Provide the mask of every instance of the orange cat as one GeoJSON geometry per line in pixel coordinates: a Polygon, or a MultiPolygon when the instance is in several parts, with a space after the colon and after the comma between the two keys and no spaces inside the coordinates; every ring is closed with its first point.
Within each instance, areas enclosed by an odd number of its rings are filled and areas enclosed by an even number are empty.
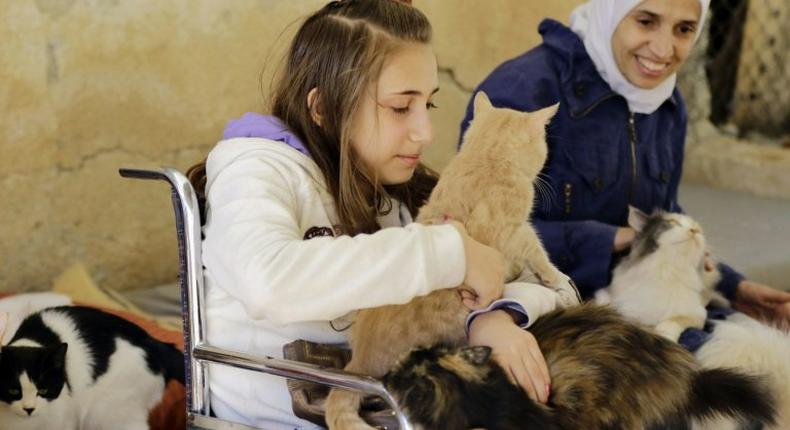
{"type": "MultiPolygon", "coordinates": [[[[512,280],[528,268],[543,284],[557,291],[558,301],[562,307],[579,304],[580,298],[570,279],[552,265],[535,232],[527,221],[532,208],[534,193],[533,184],[546,159],[545,127],[557,110],[557,105],[530,113],[494,108],[485,94],[479,91],[474,101],[474,119],[464,137],[465,141],[461,151],[446,168],[425,206],[421,208],[416,221],[427,224],[440,223],[449,219],[463,223],[471,237],[502,252],[506,261],[506,280],[512,280]]],[[[441,342],[447,345],[457,345],[465,342],[464,322],[468,312],[456,289],[445,289],[414,299],[406,305],[394,305],[358,311],[351,334],[352,359],[346,367],[347,371],[380,377],[392,368],[400,357],[416,346],[426,347],[441,342]]],[[[358,417],[360,397],[357,393],[333,389],[326,402],[326,421],[331,429],[354,430],[373,429],[358,417]]]]}

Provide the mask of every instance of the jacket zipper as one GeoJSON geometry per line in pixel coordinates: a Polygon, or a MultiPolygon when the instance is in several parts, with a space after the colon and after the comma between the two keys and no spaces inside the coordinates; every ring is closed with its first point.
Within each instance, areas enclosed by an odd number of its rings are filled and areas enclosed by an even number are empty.
{"type": "Polygon", "coordinates": [[[631,157],[631,171],[632,175],[631,188],[629,196],[629,203],[633,203],[633,199],[635,195],[637,186],[637,163],[636,154],[637,136],[636,132],[634,114],[629,111],[629,118],[628,120],[629,126],[631,157]]]}
{"type": "Polygon", "coordinates": [[[568,182],[566,182],[564,186],[565,206],[565,214],[568,215],[571,213],[571,204],[572,188],[572,184],[568,182]]]}

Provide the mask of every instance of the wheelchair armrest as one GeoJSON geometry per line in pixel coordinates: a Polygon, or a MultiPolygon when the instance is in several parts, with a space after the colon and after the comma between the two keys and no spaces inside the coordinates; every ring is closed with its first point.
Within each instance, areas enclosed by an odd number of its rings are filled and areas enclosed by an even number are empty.
{"type": "Polygon", "coordinates": [[[401,430],[411,430],[412,427],[403,414],[394,398],[384,386],[382,382],[372,377],[347,372],[343,370],[323,367],[291,360],[262,356],[256,356],[206,345],[198,345],[193,348],[192,355],[197,360],[280,376],[286,378],[318,383],[339,388],[347,389],[381,397],[393,410],[401,430]]]}
{"type": "Polygon", "coordinates": [[[163,171],[159,168],[149,169],[125,168],[120,168],[119,171],[120,176],[127,178],[141,179],[158,180],[167,180],[167,177],[163,171]]]}
{"type": "Polygon", "coordinates": [[[313,382],[363,392],[367,394],[382,396],[385,400],[391,399],[390,395],[379,380],[368,376],[351,373],[340,369],[328,368],[292,360],[275,358],[266,356],[258,356],[230,350],[223,349],[207,345],[198,345],[193,348],[193,355],[196,359],[214,363],[228,365],[234,367],[271,374],[288,378],[313,382]]]}

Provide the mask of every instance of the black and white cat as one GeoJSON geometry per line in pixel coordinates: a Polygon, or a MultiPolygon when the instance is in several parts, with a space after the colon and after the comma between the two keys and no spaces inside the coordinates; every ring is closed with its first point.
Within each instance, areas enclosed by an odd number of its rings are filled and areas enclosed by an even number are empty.
{"type": "Polygon", "coordinates": [[[682,214],[657,211],[650,217],[634,207],[630,207],[628,224],[636,231],[636,237],[632,245],[630,253],[621,260],[614,270],[611,284],[596,293],[596,302],[613,305],[619,312],[628,318],[655,328],[656,332],[675,342],[686,328],[692,327],[702,329],[706,318],[705,306],[709,299],[703,278],[706,250],[706,242],[700,225],[690,217],[682,214]]]}
{"type": "MultiPolygon", "coordinates": [[[[720,276],[716,270],[704,271],[705,247],[706,242],[699,224],[687,215],[656,212],[648,216],[632,208],[628,222],[638,233],[629,255],[616,267],[611,285],[597,294],[595,299],[600,303],[609,303],[632,320],[654,327],[661,334],[676,342],[683,330],[690,327],[701,328],[706,324],[706,305],[717,295],[712,291],[720,276]]],[[[695,356],[704,368],[731,368],[750,374],[767,376],[765,380],[776,401],[777,417],[775,426],[765,428],[771,430],[790,429],[790,335],[787,331],[761,323],[741,313],[735,313],[723,319],[713,322],[708,340],[694,352],[695,356]]],[[[737,420],[721,418],[695,423],[695,429],[735,430],[742,426],[737,420]]]]}
{"type": "Polygon", "coordinates": [[[0,348],[0,430],[81,430],[96,429],[147,430],[149,411],[160,401],[167,381],[173,379],[184,382],[184,363],[182,354],[175,346],[157,341],[136,325],[119,317],[93,308],[73,306],[61,306],[42,310],[27,317],[22,323],[8,345],[0,348]]]}

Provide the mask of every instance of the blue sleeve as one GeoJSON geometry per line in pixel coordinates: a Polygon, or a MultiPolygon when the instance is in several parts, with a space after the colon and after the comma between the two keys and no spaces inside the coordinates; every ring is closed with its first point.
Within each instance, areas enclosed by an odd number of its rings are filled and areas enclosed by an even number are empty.
{"type": "Polygon", "coordinates": [[[728,265],[720,262],[717,266],[721,274],[721,279],[715,288],[724,295],[729,300],[734,300],[738,284],[746,278],[741,274],[728,265]]]}
{"type": "Polygon", "coordinates": [[[610,283],[612,260],[615,234],[618,227],[592,220],[580,221],[546,221],[533,218],[532,223],[552,261],[557,267],[575,281],[584,299],[591,298],[598,289],[605,287],[610,283]]]}
{"type": "Polygon", "coordinates": [[[678,343],[690,352],[694,353],[706,342],[711,338],[711,334],[702,329],[692,327],[684,330],[681,334],[678,340],[678,343]]]}

